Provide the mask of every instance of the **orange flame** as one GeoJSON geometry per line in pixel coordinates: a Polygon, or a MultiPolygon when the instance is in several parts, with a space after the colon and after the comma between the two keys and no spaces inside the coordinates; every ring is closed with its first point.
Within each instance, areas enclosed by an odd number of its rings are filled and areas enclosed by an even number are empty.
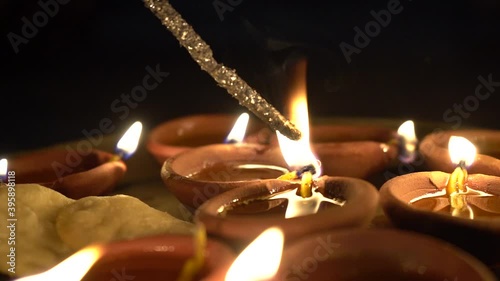
{"type": "Polygon", "coordinates": [[[277,133],[278,141],[284,158],[288,165],[293,169],[297,169],[309,165],[314,165],[316,169],[315,178],[319,177],[321,174],[321,164],[312,151],[309,136],[309,117],[307,100],[306,79],[306,61],[300,61],[295,69],[293,76],[293,83],[291,86],[291,102],[289,110],[290,112],[290,119],[302,133],[302,138],[294,142],[278,132],[277,133]]]}

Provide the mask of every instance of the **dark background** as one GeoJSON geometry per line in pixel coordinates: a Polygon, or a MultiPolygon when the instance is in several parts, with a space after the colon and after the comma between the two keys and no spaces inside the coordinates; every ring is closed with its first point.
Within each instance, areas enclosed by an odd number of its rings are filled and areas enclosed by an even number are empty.
{"type": "MultiPolygon", "coordinates": [[[[288,58],[301,54],[309,56],[308,88],[310,111],[315,116],[392,117],[441,122],[447,121],[450,126],[458,124],[443,119],[443,113],[474,93],[480,75],[486,77],[491,74],[494,81],[500,81],[499,3],[491,0],[467,1],[445,1],[401,0],[403,12],[392,16],[391,21],[360,53],[352,55],[352,62],[348,64],[338,45],[343,41],[352,45],[356,26],[362,29],[372,19],[371,10],[387,9],[387,1],[289,1],[217,0],[216,3],[235,4],[231,11],[224,11],[222,21],[214,6],[215,1],[171,0],[172,4],[213,47],[216,59],[233,68],[263,95],[278,106],[282,100],[283,70],[288,58]]],[[[42,10],[37,1],[0,1],[0,14],[2,31],[1,54],[2,78],[0,85],[3,129],[0,139],[0,153],[39,147],[63,141],[82,138],[82,131],[98,128],[100,119],[109,117],[120,131],[139,118],[149,129],[170,118],[201,112],[241,112],[242,108],[200,69],[140,0],[110,0],[106,1],[74,0],[59,6],[59,11],[25,44],[20,45],[16,55],[6,35],[12,32],[22,36],[23,16],[31,21],[35,12],[42,10]],[[129,94],[132,88],[141,84],[148,65],[154,68],[157,64],[170,75],[123,119],[110,106],[122,93],[129,94]]],[[[498,128],[500,87],[467,118],[460,118],[464,125],[498,128]]]]}

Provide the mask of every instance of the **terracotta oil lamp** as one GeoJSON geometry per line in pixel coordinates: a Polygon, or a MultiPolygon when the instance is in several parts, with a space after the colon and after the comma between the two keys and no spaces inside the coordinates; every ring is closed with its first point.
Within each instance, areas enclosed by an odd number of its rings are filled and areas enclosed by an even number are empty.
{"type": "Polygon", "coordinates": [[[400,280],[431,281],[456,280],[481,281],[492,281],[497,280],[491,271],[478,260],[466,252],[443,241],[427,236],[415,233],[392,230],[373,230],[340,230],[318,233],[307,236],[285,247],[279,271],[273,280],[304,280],[327,281],[331,280],[340,281],[400,280]]]}
{"type": "MultiPolygon", "coordinates": [[[[192,236],[178,235],[161,235],[117,242],[89,246],[81,250],[46,272],[40,274],[17,279],[21,281],[64,280],[102,281],[117,280],[151,281],[159,280],[178,280],[184,269],[186,262],[191,259],[197,250],[192,236]]],[[[208,280],[225,272],[230,264],[234,259],[234,253],[222,243],[209,239],[203,247],[203,263],[196,271],[196,275],[188,279],[193,281],[200,280],[208,280]]]]}
{"type": "Polygon", "coordinates": [[[265,179],[271,179],[276,178],[287,172],[286,165],[279,150],[273,149],[266,145],[242,143],[245,135],[246,122],[236,122],[227,139],[229,143],[208,145],[185,151],[166,160],[161,171],[162,178],[167,188],[185,205],[191,209],[195,209],[208,199],[219,194],[234,188],[253,184],[265,179]]]}
{"type": "Polygon", "coordinates": [[[374,216],[378,203],[378,193],[374,186],[365,181],[359,179],[339,177],[321,177],[316,181],[317,189],[313,192],[323,194],[327,198],[333,198],[342,203],[338,205],[321,202],[317,203],[307,199],[302,202],[299,198],[293,202],[284,198],[267,199],[285,192],[300,197],[294,193],[301,184],[278,180],[269,180],[247,186],[234,189],[221,194],[206,201],[197,211],[195,215],[195,220],[204,224],[209,234],[219,237],[231,242],[237,248],[253,240],[260,233],[267,228],[278,225],[284,232],[288,242],[310,233],[338,228],[367,226],[374,216]],[[307,214],[317,205],[317,213],[307,214]],[[299,215],[294,217],[285,217],[295,212],[299,215]],[[287,207],[294,205],[295,209],[287,207]]]}
{"type": "Polygon", "coordinates": [[[475,165],[475,147],[466,139],[454,136],[450,138],[449,149],[452,161],[457,166],[451,174],[436,171],[415,173],[397,177],[387,182],[381,189],[381,200],[384,211],[394,224],[400,227],[433,235],[460,246],[478,257],[491,266],[500,268],[500,246],[498,242],[500,238],[500,177],[481,174],[468,174],[467,167],[475,165]]]}
{"type": "Polygon", "coordinates": [[[427,167],[432,170],[437,170],[451,173],[455,168],[453,164],[447,160],[448,150],[447,145],[449,138],[453,135],[465,137],[474,143],[478,148],[479,153],[476,158],[474,164],[469,170],[470,173],[480,173],[500,177],[500,131],[496,130],[458,130],[454,131],[446,131],[430,134],[424,138],[419,147],[421,152],[424,157],[427,167]]]}
{"type": "Polygon", "coordinates": [[[215,144],[183,152],[167,160],[162,167],[161,174],[164,184],[183,204],[192,209],[196,209],[208,199],[234,188],[255,184],[264,179],[276,178],[287,172],[286,166],[278,150],[270,150],[268,146],[253,144],[215,144]]]}
{"type": "Polygon", "coordinates": [[[136,122],[129,129],[120,140],[117,145],[116,154],[109,153],[92,148],[92,145],[86,140],[79,142],[76,149],[67,146],[66,149],[60,149],[52,148],[25,154],[9,159],[9,170],[15,171],[16,183],[38,183],[58,191],[70,198],[77,199],[88,196],[105,194],[113,190],[126,171],[126,166],[122,159],[126,159],[134,153],[138,143],[142,128],[141,122],[136,122]]]}
{"type": "Polygon", "coordinates": [[[366,179],[370,179],[375,176],[395,166],[400,162],[406,163],[410,163],[415,159],[417,141],[414,131],[414,125],[412,121],[407,121],[400,126],[397,133],[388,128],[360,127],[349,127],[331,126],[329,130],[340,132],[351,135],[351,140],[343,141],[339,141],[332,139],[328,142],[315,142],[312,146],[314,150],[322,161],[324,172],[329,174],[366,179]]]}
{"type": "MultiPolygon", "coordinates": [[[[174,156],[181,152],[205,145],[218,144],[223,143],[238,117],[231,114],[202,114],[198,115],[193,115],[170,120],[161,124],[152,130],[147,141],[147,149],[161,165],[169,158],[174,156]]],[[[264,125],[259,121],[251,119],[248,125],[248,133],[252,134],[252,138],[247,142],[256,143],[266,143],[270,137],[265,135],[265,130],[259,131],[264,125]]]]}

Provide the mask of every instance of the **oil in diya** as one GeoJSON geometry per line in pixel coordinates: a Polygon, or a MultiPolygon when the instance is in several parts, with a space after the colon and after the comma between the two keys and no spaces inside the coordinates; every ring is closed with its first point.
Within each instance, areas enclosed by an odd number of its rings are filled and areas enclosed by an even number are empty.
{"type": "Polygon", "coordinates": [[[411,200],[410,205],[420,209],[442,213],[449,214],[455,217],[461,217],[471,219],[486,217],[500,217],[500,196],[496,196],[480,190],[473,189],[467,185],[468,173],[467,169],[474,161],[476,154],[476,147],[464,137],[451,136],[449,140],[449,151],[451,160],[454,164],[458,165],[449,178],[445,188],[439,191],[422,195],[411,200]]]}

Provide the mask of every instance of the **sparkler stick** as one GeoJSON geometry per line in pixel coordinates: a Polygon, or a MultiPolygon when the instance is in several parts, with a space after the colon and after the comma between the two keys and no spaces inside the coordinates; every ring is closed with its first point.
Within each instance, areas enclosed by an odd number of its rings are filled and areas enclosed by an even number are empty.
{"type": "Polygon", "coordinates": [[[240,105],[244,106],[272,128],[274,130],[280,131],[284,135],[293,140],[298,140],[301,136],[301,132],[287,119],[261,96],[240,77],[236,74],[235,70],[229,68],[219,63],[213,58],[213,54],[210,47],[194,30],[170,4],[167,0],[144,0],[146,6],[160,19],[162,23],[176,38],[183,47],[188,51],[191,56],[200,66],[205,71],[212,76],[219,86],[223,87],[233,97],[239,101],[240,105]]]}

